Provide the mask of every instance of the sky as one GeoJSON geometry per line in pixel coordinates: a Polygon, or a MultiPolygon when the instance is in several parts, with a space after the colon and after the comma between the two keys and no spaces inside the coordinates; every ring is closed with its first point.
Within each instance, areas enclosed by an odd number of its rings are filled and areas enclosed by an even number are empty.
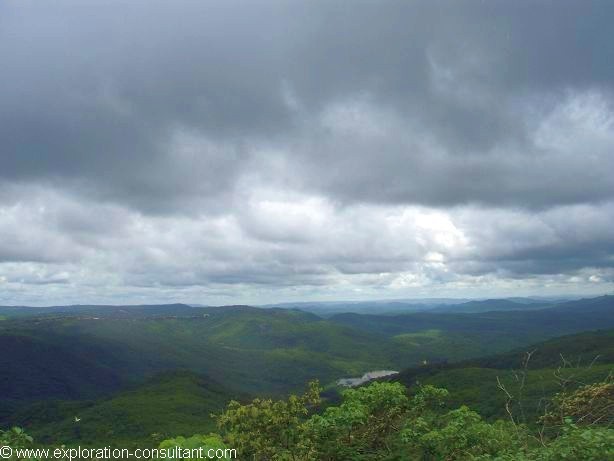
{"type": "Polygon", "coordinates": [[[437,297],[476,297],[613,293],[614,278],[614,1],[531,1],[307,1],[7,0],[0,2],[0,305],[99,303],[124,304],[178,302],[218,304],[437,297]]]}

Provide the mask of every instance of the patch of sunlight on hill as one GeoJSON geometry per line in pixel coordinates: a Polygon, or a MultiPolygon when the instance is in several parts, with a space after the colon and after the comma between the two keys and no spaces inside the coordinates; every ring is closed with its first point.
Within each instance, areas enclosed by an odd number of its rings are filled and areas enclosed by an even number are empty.
{"type": "Polygon", "coordinates": [[[396,346],[399,347],[406,356],[411,358],[416,364],[425,361],[429,362],[454,361],[485,354],[489,352],[489,349],[480,338],[470,334],[463,335],[451,332],[447,332],[437,329],[428,329],[423,331],[408,333],[404,333],[393,336],[392,339],[396,346]]]}

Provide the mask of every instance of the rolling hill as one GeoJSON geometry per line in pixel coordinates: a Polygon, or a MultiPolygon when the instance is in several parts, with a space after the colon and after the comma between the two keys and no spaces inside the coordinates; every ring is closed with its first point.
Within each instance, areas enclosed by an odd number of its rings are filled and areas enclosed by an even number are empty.
{"type": "Polygon", "coordinates": [[[50,443],[58,439],[68,444],[93,445],[102,441],[122,447],[155,445],[160,439],[179,434],[208,433],[215,430],[215,423],[211,417],[211,413],[219,413],[231,399],[238,399],[242,395],[203,376],[187,371],[163,372],[151,378],[144,383],[107,398],[96,401],[55,401],[41,402],[27,406],[12,416],[11,422],[26,428],[42,443],[50,443]]]}
{"type": "Polygon", "coordinates": [[[77,306],[34,311],[11,313],[0,323],[0,346],[9,353],[0,354],[0,426],[23,424],[41,441],[63,440],[70,443],[89,444],[103,439],[119,443],[154,443],[151,434],[176,435],[212,430],[209,412],[220,410],[228,400],[246,395],[279,396],[302,389],[307,382],[317,377],[332,394],[337,378],[360,376],[366,371],[384,369],[407,369],[395,378],[412,387],[417,381],[447,387],[452,393],[452,404],[468,403],[489,418],[501,417],[504,397],[497,388],[497,378],[512,390],[517,383],[511,369],[516,369],[525,350],[534,350],[524,393],[530,415],[535,416],[543,399],[559,390],[562,378],[574,383],[600,380],[611,371],[614,360],[614,331],[584,333],[555,339],[559,335],[614,326],[614,296],[562,303],[551,308],[477,313],[426,312],[397,315],[338,314],[328,319],[295,309],[257,308],[247,306],[193,307],[182,305],[146,306],[77,306]],[[560,373],[561,355],[567,360],[560,373]],[[427,366],[416,366],[426,360],[427,366]]]}
{"type": "Polygon", "coordinates": [[[555,304],[550,302],[526,302],[503,299],[487,299],[489,300],[471,301],[465,303],[450,305],[436,307],[428,312],[438,313],[440,312],[459,313],[477,313],[499,311],[532,310],[554,307],[555,304]]]}
{"type": "Polygon", "coordinates": [[[490,311],[481,313],[442,313],[426,312],[398,315],[377,315],[339,314],[331,317],[330,322],[358,329],[385,337],[403,340],[403,335],[419,333],[427,331],[438,331],[445,338],[451,338],[479,345],[479,355],[486,355],[513,349],[515,347],[550,338],[594,329],[614,327],[614,296],[603,296],[596,298],[566,302],[548,308],[533,310],[490,311]]]}
{"type": "Polygon", "coordinates": [[[522,411],[527,423],[534,423],[537,417],[543,413],[545,403],[556,393],[564,389],[573,389],[584,384],[602,381],[614,373],[614,329],[587,332],[560,337],[534,344],[506,353],[454,363],[441,364],[430,364],[405,370],[391,379],[412,388],[419,384],[429,384],[448,389],[451,394],[450,406],[466,404],[489,419],[508,417],[505,410],[506,397],[497,380],[515,397],[511,407],[518,412],[522,411]],[[527,352],[531,353],[530,360],[526,362],[527,352]]]}
{"type": "Polygon", "coordinates": [[[23,405],[37,400],[60,399],[82,400],[103,397],[131,385],[140,383],[160,372],[182,369],[205,375],[220,383],[227,383],[238,392],[266,395],[279,395],[301,389],[306,382],[317,377],[325,386],[345,377],[358,376],[370,370],[412,368],[424,361],[444,363],[491,355],[557,336],[599,328],[614,327],[614,296],[596,298],[562,303],[550,308],[521,311],[484,312],[471,314],[425,312],[397,315],[339,314],[327,319],[298,310],[274,308],[263,309],[246,306],[211,307],[194,307],[178,304],[155,306],[72,306],[65,308],[36,308],[27,315],[19,308],[0,323],[0,345],[11,353],[0,356],[0,416],[12,414],[23,405]]]}
{"type": "MultiPolygon", "coordinates": [[[[7,371],[0,371],[6,389],[5,398],[22,399],[29,397],[44,398],[89,397],[89,392],[79,396],[66,390],[79,370],[89,370],[91,355],[84,353],[95,345],[95,365],[112,371],[122,381],[139,381],[159,372],[177,369],[188,369],[205,374],[220,382],[236,383],[235,387],[240,391],[274,394],[301,388],[306,381],[317,377],[324,381],[382,366],[391,366],[389,351],[376,335],[328,322],[314,315],[298,311],[277,309],[261,309],[243,306],[221,308],[200,308],[197,315],[164,315],[144,316],[138,310],[135,315],[111,315],[57,314],[0,321],[0,338],[9,343],[18,337],[31,348],[43,339],[57,350],[49,359],[22,351],[3,357],[7,371]],[[19,387],[10,385],[9,380],[16,372],[42,377],[52,365],[66,357],[76,363],[66,370],[66,384],[51,387],[41,385],[41,379],[25,379],[19,387]]],[[[74,389],[88,389],[85,384],[74,389]]],[[[103,384],[98,391],[107,391],[103,384]]]]}
{"type": "Polygon", "coordinates": [[[48,308],[42,313],[36,308],[28,317],[21,313],[0,322],[0,343],[14,352],[1,356],[0,387],[4,394],[3,405],[12,400],[47,398],[88,398],[115,391],[128,383],[139,382],[157,373],[170,370],[187,369],[204,374],[220,382],[230,382],[238,391],[273,395],[300,389],[306,381],[318,377],[325,385],[342,377],[359,375],[373,369],[396,369],[412,367],[423,361],[448,362],[489,355],[557,336],[599,328],[614,327],[614,296],[575,301],[540,310],[488,312],[471,314],[425,312],[399,315],[338,314],[327,320],[301,310],[239,306],[197,308],[179,304],[158,306],[74,306],[66,308],[48,308]]]}

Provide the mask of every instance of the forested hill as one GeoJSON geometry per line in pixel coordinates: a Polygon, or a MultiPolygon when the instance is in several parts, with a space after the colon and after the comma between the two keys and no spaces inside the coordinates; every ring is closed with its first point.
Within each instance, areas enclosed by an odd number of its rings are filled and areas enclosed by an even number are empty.
{"type": "Polygon", "coordinates": [[[557,304],[550,302],[522,302],[505,299],[490,299],[486,300],[472,301],[459,304],[441,306],[433,308],[428,312],[438,313],[442,312],[457,313],[474,313],[498,311],[527,310],[534,310],[553,307],[557,304]]]}
{"type": "Polygon", "coordinates": [[[468,368],[482,368],[508,370],[524,368],[533,369],[564,367],[578,368],[599,365],[614,364],[614,329],[581,332],[577,334],[563,336],[532,344],[508,352],[450,363],[440,363],[426,364],[402,371],[392,379],[409,384],[420,377],[448,370],[468,368]],[[530,358],[527,362],[527,354],[530,354],[530,358]]]}
{"type": "Polygon", "coordinates": [[[22,318],[36,316],[56,316],[109,317],[129,318],[142,317],[179,316],[183,317],[201,315],[203,314],[203,308],[199,307],[194,307],[184,304],[177,303],[173,304],[135,305],[76,305],[37,307],[25,306],[0,306],[0,317],[7,318],[22,318]]]}
{"type": "Polygon", "coordinates": [[[0,346],[13,353],[0,354],[0,426],[22,425],[44,442],[90,443],[111,441],[119,444],[152,443],[152,436],[190,435],[191,430],[205,434],[214,428],[209,412],[220,412],[229,400],[246,396],[283,398],[316,377],[326,389],[326,397],[340,390],[334,386],[338,378],[358,376],[367,371],[382,369],[405,369],[396,378],[413,392],[419,382],[449,389],[449,408],[466,404],[488,420],[505,417],[506,400],[499,383],[517,395],[518,370],[526,375],[522,411],[528,421],[537,421],[543,402],[561,390],[561,382],[567,387],[606,380],[614,362],[614,313],[612,297],[602,297],[540,310],[475,313],[421,313],[390,316],[346,314],[327,319],[293,309],[265,309],[243,306],[196,308],[184,305],[146,306],[82,306],[69,310],[10,316],[0,322],[0,346]],[[526,371],[521,364],[526,351],[533,351],[526,371]],[[563,330],[578,334],[548,340],[563,330]],[[577,332],[609,326],[608,331],[577,332]]]}
{"type": "Polygon", "coordinates": [[[548,309],[467,314],[449,313],[419,313],[389,316],[379,315],[341,314],[325,320],[311,313],[288,309],[265,309],[246,306],[214,307],[192,307],[180,304],[153,306],[75,306],[64,308],[4,308],[5,320],[0,321],[0,345],[14,353],[0,355],[0,376],[14,376],[1,382],[5,408],[8,399],[65,398],[88,398],[94,395],[104,395],[128,384],[167,370],[186,369],[205,374],[220,382],[232,381],[240,391],[272,394],[289,392],[300,388],[309,379],[318,378],[324,383],[332,383],[341,377],[358,376],[369,370],[411,368],[422,362],[451,362],[503,352],[560,335],[614,326],[614,296],[596,298],[565,303],[548,309]]]}
{"type": "Polygon", "coordinates": [[[557,392],[572,390],[586,384],[606,380],[614,374],[614,329],[587,332],[560,337],[526,346],[510,352],[452,363],[427,364],[402,371],[388,380],[399,382],[410,388],[420,385],[429,384],[447,388],[451,393],[451,405],[465,404],[478,411],[487,418],[505,418],[506,395],[501,385],[515,398],[514,405],[522,405],[522,410],[534,423],[544,409],[543,404],[557,392]]]}
{"type": "Polygon", "coordinates": [[[426,312],[396,315],[362,315],[349,313],[336,315],[330,318],[332,322],[387,336],[392,336],[407,332],[414,332],[432,329],[439,329],[449,332],[482,333],[502,338],[516,338],[526,341],[537,340],[576,332],[603,328],[614,327],[614,296],[604,296],[596,298],[586,299],[562,303],[549,308],[523,311],[516,310],[467,314],[461,313],[442,313],[426,312]]]}
{"type": "Polygon", "coordinates": [[[176,371],[157,374],[141,384],[130,387],[112,396],[94,401],[59,401],[39,402],[25,406],[11,416],[10,424],[27,428],[40,442],[51,443],[58,440],[82,444],[111,443],[126,446],[150,444],[153,436],[165,437],[176,434],[208,433],[215,430],[215,424],[209,415],[221,412],[231,399],[244,400],[248,397],[237,392],[227,383],[223,385],[201,375],[187,371],[176,371]]]}

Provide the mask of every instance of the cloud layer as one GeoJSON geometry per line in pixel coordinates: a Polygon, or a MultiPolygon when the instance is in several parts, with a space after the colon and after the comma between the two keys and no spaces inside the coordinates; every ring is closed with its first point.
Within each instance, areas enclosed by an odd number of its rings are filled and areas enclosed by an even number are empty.
{"type": "Polygon", "coordinates": [[[0,93],[0,303],[193,301],[206,303],[261,302],[302,299],[604,292],[614,287],[614,67],[613,6],[600,2],[357,2],[350,8],[342,2],[78,2],[66,0],[45,5],[35,1],[5,2],[0,6],[0,57],[4,65],[0,93]]]}

